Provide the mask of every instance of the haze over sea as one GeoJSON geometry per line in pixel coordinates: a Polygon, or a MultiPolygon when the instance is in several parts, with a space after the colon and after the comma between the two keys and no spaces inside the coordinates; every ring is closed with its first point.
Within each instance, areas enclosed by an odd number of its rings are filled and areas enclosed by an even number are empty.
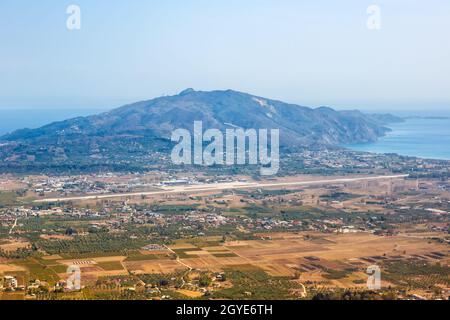
{"type": "Polygon", "coordinates": [[[396,153],[401,155],[412,156],[430,159],[437,159],[450,160],[450,118],[414,118],[408,119],[402,123],[396,123],[388,126],[392,131],[374,143],[347,145],[347,147],[353,150],[380,153],[396,153]]]}
{"type": "Polygon", "coordinates": [[[0,108],[0,136],[19,129],[29,128],[30,129],[37,128],[51,123],[56,121],[60,121],[81,116],[85,116],[92,115],[107,111],[106,109],[92,108],[80,108],[76,109],[56,108],[49,109],[45,108],[32,108],[4,109],[0,108]]]}
{"type": "MultiPolygon", "coordinates": [[[[405,114],[395,113],[396,115],[403,116],[421,115],[423,117],[417,118],[408,118],[405,122],[388,125],[392,131],[374,143],[348,145],[344,146],[353,150],[380,153],[396,153],[402,155],[419,157],[433,159],[441,159],[450,160],[450,114],[436,113],[427,113],[428,117],[417,112],[415,113],[405,114]]],[[[27,128],[36,128],[56,121],[60,121],[80,116],[84,116],[96,114],[107,111],[107,109],[92,108],[74,109],[47,109],[36,108],[32,109],[0,109],[0,136],[18,129],[27,128]]]]}

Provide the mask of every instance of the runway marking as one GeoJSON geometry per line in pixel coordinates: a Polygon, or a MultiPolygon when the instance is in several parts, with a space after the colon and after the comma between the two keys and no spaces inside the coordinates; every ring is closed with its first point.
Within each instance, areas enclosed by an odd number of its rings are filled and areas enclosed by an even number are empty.
{"type": "Polygon", "coordinates": [[[153,195],[172,194],[179,194],[192,192],[213,191],[243,189],[268,188],[275,187],[298,186],[314,185],[340,183],[364,181],[370,181],[396,179],[405,178],[409,176],[407,173],[403,175],[377,176],[371,177],[349,178],[304,181],[269,183],[235,183],[237,182],[211,185],[193,186],[181,186],[173,188],[162,188],[163,190],[159,191],[128,193],[104,195],[97,195],[62,198],[54,198],[35,200],[34,203],[62,202],[67,201],[92,200],[105,199],[153,195]]]}

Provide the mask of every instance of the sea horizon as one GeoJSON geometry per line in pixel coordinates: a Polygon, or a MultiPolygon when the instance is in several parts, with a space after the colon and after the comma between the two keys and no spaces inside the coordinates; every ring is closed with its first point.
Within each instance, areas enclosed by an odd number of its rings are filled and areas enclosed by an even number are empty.
{"type": "Polygon", "coordinates": [[[376,142],[368,143],[348,144],[343,146],[349,149],[356,151],[368,152],[382,154],[388,154],[392,153],[402,155],[427,159],[444,160],[450,160],[450,118],[447,114],[441,116],[429,114],[428,116],[412,116],[399,123],[394,123],[386,126],[392,130],[383,137],[380,137],[376,142]]]}
{"type": "MultiPolygon", "coordinates": [[[[387,126],[392,130],[375,142],[343,145],[343,147],[356,151],[369,152],[382,154],[393,153],[406,156],[440,160],[450,160],[450,119],[450,112],[442,110],[420,111],[416,110],[410,111],[403,111],[390,111],[393,115],[405,118],[404,122],[391,124],[387,126]]],[[[94,115],[114,109],[112,108],[100,108],[96,107],[90,108],[24,108],[18,109],[0,108],[0,136],[22,129],[34,129],[55,122],[83,116],[94,115]]],[[[375,113],[369,110],[362,110],[366,113],[375,113]]]]}
{"type": "Polygon", "coordinates": [[[59,108],[33,108],[0,108],[0,136],[21,129],[34,129],[54,122],[67,120],[68,119],[85,116],[93,115],[111,110],[106,108],[59,108]]]}

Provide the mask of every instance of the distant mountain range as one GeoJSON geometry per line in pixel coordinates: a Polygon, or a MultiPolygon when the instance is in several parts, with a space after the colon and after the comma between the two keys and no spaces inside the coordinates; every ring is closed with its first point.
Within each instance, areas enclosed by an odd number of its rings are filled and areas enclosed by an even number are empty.
{"type": "Polygon", "coordinates": [[[192,129],[194,121],[203,121],[203,129],[216,128],[222,130],[229,128],[280,129],[280,144],[286,150],[298,148],[336,146],[343,144],[375,141],[390,130],[384,125],[402,120],[391,115],[371,115],[356,111],[336,111],[328,107],[312,108],[281,102],[231,90],[205,92],[188,89],[177,95],[161,97],[124,106],[106,113],[92,116],[76,118],[50,124],[37,129],[23,129],[0,137],[0,161],[11,164],[52,163],[79,163],[128,162],[134,158],[145,157],[149,154],[169,151],[171,146],[170,138],[173,130],[179,128],[192,129]]]}

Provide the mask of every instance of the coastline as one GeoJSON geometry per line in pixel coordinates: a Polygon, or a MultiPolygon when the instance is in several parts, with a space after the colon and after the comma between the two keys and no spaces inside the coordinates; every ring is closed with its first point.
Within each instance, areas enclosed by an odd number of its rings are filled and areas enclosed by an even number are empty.
{"type": "Polygon", "coordinates": [[[401,123],[394,123],[386,126],[392,130],[377,141],[372,143],[348,144],[341,146],[351,150],[383,154],[397,154],[399,155],[438,160],[450,160],[450,118],[446,116],[434,116],[432,117],[404,117],[405,121],[401,123]]]}

